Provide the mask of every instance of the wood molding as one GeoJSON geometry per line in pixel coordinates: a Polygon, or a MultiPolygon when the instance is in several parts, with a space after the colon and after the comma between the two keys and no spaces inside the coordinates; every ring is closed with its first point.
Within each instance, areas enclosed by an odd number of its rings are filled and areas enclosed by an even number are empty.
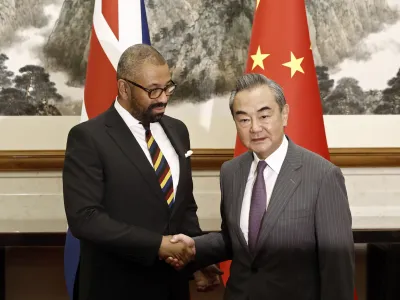
{"type": "MultiPolygon", "coordinates": [[[[65,151],[61,150],[31,150],[27,151],[0,151],[0,171],[58,171],[62,169],[63,165],[65,151]]],[[[331,162],[340,167],[400,167],[400,148],[330,148],[331,162]]],[[[219,170],[223,162],[227,161],[233,157],[233,149],[193,149],[192,162],[193,170],[219,170]]]]}
{"type": "Polygon", "coordinates": [[[400,167],[400,148],[332,148],[328,150],[330,150],[331,160],[334,164],[340,167],[400,167]]]}
{"type": "MultiPolygon", "coordinates": [[[[66,232],[0,232],[0,247],[20,246],[31,247],[39,247],[46,246],[61,247],[65,246],[66,232]]],[[[400,228],[387,229],[383,228],[381,229],[353,229],[353,235],[354,243],[400,243],[400,228]]]]}

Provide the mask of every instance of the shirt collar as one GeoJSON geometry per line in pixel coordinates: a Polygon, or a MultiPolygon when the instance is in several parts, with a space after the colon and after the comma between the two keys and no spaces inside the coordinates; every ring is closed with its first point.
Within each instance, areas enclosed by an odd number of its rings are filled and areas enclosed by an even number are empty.
{"type": "MultiPolygon", "coordinates": [[[[279,174],[281,168],[284,160],[285,159],[288,148],[288,141],[286,136],[284,135],[281,145],[269,156],[265,159],[266,162],[271,169],[277,174],[279,174]]],[[[256,166],[260,160],[257,155],[253,152],[254,162],[256,166]]]]}

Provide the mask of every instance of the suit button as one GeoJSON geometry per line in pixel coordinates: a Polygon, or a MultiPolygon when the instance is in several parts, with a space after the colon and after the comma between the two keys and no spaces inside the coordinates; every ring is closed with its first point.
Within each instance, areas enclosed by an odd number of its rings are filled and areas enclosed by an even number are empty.
{"type": "Polygon", "coordinates": [[[251,267],[251,272],[253,273],[257,273],[258,272],[258,268],[254,267],[251,267]]]}

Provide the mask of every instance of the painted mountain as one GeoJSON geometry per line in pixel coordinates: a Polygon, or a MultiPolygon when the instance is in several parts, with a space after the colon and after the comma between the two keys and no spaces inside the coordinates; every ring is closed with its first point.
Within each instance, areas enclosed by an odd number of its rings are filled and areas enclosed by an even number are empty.
{"type": "MultiPolygon", "coordinates": [[[[93,10],[94,0],[0,0],[0,115],[80,115],[93,10]]],[[[325,114],[400,114],[400,0],[306,0],[309,25],[323,106],[325,114]]],[[[171,102],[189,102],[198,103],[212,98],[216,95],[225,95],[232,87],[236,77],[243,73],[246,61],[255,1],[251,0],[146,0],[146,4],[152,44],[167,58],[179,87],[171,102]]]]}

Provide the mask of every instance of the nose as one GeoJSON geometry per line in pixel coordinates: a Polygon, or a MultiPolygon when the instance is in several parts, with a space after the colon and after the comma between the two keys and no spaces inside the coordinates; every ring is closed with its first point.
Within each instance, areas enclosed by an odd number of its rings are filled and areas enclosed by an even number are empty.
{"type": "Polygon", "coordinates": [[[251,125],[251,130],[254,134],[255,133],[262,131],[262,128],[259,123],[258,120],[254,120],[251,125]]]}
{"type": "Polygon", "coordinates": [[[166,91],[163,91],[158,98],[158,102],[165,103],[169,102],[168,101],[168,97],[165,92],[166,91]]]}

